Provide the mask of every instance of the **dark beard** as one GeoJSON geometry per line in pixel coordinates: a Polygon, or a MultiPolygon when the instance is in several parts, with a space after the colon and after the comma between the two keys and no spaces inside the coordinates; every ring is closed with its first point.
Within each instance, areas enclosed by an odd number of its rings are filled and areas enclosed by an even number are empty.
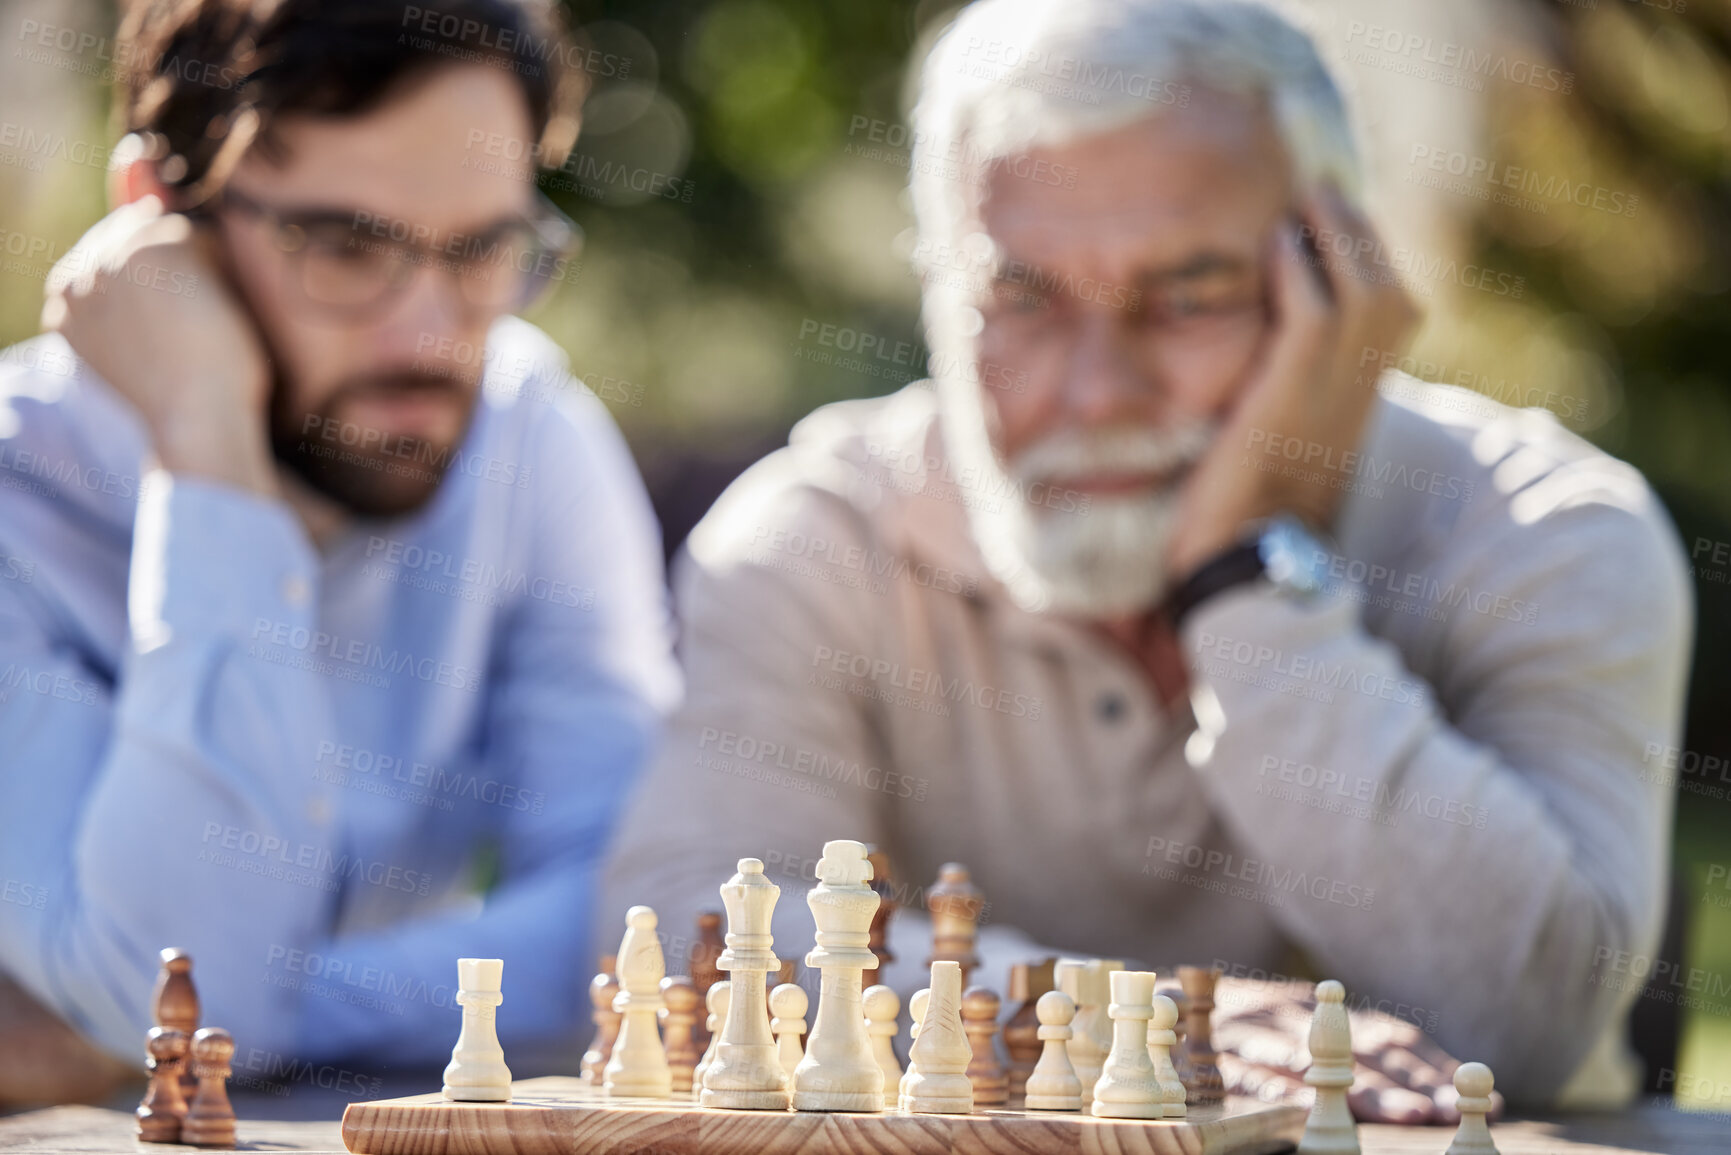
{"type": "Polygon", "coordinates": [[[438,490],[468,428],[449,446],[407,436],[370,436],[375,432],[339,416],[343,403],[356,394],[403,391],[430,391],[453,395],[465,402],[471,419],[475,397],[456,379],[405,369],[395,373],[358,377],[343,382],[316,411],[296,412],[289,403],[289,391],[279,377],[271,394],[269,429],[274,459],[315,491],[351,513],[366,518],[395,518],[414,513],[429,503],[438,490]]]}

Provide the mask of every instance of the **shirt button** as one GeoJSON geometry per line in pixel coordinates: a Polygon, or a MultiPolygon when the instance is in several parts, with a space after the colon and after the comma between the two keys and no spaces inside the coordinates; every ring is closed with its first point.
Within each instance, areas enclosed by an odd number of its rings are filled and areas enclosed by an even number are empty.
{"type": "Polygon", "coordinates": [[[291,574],[283,580],[281,587],[281,595],[290,606],[299,608],[306,605],[310,597],[310,586],[306,579],[298,574],[291,574]]]}
{"type": "Polygon", "coordinates": [[[320,796],[315,796],[309,800],[307,807],[308,818],[316,824],[322,826],[327,825],[331,819],[331,807],[328,800],[320,796]]]}
{"type": "Polygon", "coordinates": [[[1101,695],[1097,701],[1096,710],[1100,719],[1107,723],[1116,723],[1124,717],[1127,711],[1127,706],[1123,696],[1115,692],[1109,692],[1101,695]]]}

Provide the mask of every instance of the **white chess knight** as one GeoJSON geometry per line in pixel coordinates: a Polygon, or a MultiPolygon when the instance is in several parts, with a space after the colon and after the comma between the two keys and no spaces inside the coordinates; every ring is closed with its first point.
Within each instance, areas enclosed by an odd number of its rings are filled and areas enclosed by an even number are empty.
{"type": "Polygon", "coordinates": [[[965,1073],[973,1054],[960,1017],[962,990],[960,965],[952,960],[932,962],[930,992],[918,1035],[910,1051],[909,1072],[905,1080],[904,1110],[924,1113],[971,1114],[973,1107],[972,1084],[965,1073]]]}
{"type": "Polygon", "coordinates": [[[1094,1087],[1091,1114],[1097,1117],[1151,1119],[1164,1117],[1163,1091],[1148,1049],[1148,1024],[1154,1012],[1153,997],[1156,975],[1152,972],[1114,970],[1109,972],[1111,1001],[1107,1010],[1113,1026],[1113,1044],[1094,1087]]]}
{"type": "Polygon", "coordinates": [[[893,1048],[893,1041],[898,1029],[897,1023],[900,1001],[893,989],[886,985],[875,985],[863,991],[862,1004],[868,1033],[874,1057],[884,1074],[884,1107],[888,1109],[896,1106],[902,1072],[893,1048]]]}
{"type": "Polygon", "coordinates": [[[1347,1096],[1354,1077],[1349,1018],[1344,1004],[1345,992],[1341,983],[1330,979],[1317,985],[1316,992],[1317,1004],[1307,1041],[1313,1062],[1305,1076],[1305,1082],[1316,1089],[1315,1098],[1297,1155],[1359,1155],[1360,1147],[1347,1096]]]}
{"type": "Polygon", "coordinates": [[[613,1010],[622,1015],[621,1026],[610,1058],[603,1071],[603,1088],[606,1095],[620,1097],[666,1097],[671,1094],[672,1078],[658,1029],[658,1013],[666,1006],[659,987],[667,969],[656,930],[657,916],[650,907],[638,905],[626,912],[627,928],[617,955],[617,974],[621,989],[614,999],[613,1010]]]}
{"type": "Polygon", "coordinates": [[[762,860],[744,857],[737,862],[737,873],[719,889],[728,918],[725,948],[716,961],[717,969],[729,972],[730,992],[715,1056],[703,1074],[702,1106],[746,1110],[786,1110],[789,1105],[787,1082],[770,1029],[767,1004],[766,975],[781,965],[772,951],[771,919],[781,889],[765,876],[762,860]]]}
{"type": "Polygon", "coordinates": [[[816,926],[816,946],[806,957],[806,966],[820,969],[821,979],[816,1016],[802,1057],[793,1074],[792,1107],[800,1111],[880,1112],[884,1105],[884,1075],[872,1052],[863,1017],[863,970],[878,967],[877,957],[869,948],[869,926],[881,900],[868,884],[873,872],[864,843],[850,840],[827,841],[815,871],[819,883],[806,895],[816,926]]]}
{"type": "Polygon", "coordinates": [[[502,1002],[502,960],[461,958],[457,962],[459,978],[456,1000],[462,1008],[462,1021],[459,1036],[443,1076],[443,1098],[459,1101],[507,1101],[510,1097],[511,1075],[505,1063],[496,1028],[496,1009],[502,1002]]]}
{"type": "Polygon", "coordinates": [[[1072,1034],[1071,1023],[1077,1011],[1072,997],[1059,989],[1042,994],[1034,1008],[1039,1025],[1038,1036],[1043,1045],[1042,1053],[1026,1083],[1024,1106],[1030,1110],[1079,1111],[1083,1108],[1082,1086],[1074,1071],[1066,1045],[1072,1034]]]}

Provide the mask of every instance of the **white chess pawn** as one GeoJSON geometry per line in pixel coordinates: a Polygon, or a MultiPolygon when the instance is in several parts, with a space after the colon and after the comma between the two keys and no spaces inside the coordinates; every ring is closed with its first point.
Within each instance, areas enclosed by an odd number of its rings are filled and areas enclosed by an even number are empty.
{"type": "Polygon", "coordinates": [[[895,1106],[902,1072],[893,1048],[893,1040],[898,1030],[899,998],[891,987],[883,985],[875,985],[863,991],[862,1004],[874,1056],[884,1075],[884,1105],[887,1110],[895,1106]]]}
{"type": "Polygon", "coordinates": [[[1044,993],[1035,1004],[1035,1012],[1039,1023],[1038,1038],[1043,1041],[1042,1053],[1027,1081],[1024,1107],[1030,1110],[1079,1111],[1083,1105],[1081,1083],[1074,1071],[1066,1045],[1072,1034],[1071,1023],[1076,1012],[1075,1002],[1068,994],[1057,990],[1044,993]]]}
{"type": "Polygon", "coordinates": [[[705,997],[705,1004],[707,1012],[706,1028],[710,1035],[708,1046],[693,1073],[693,1086],[696,1091],[701,1092],[705,1072],[714,1059],[728,1009],[731,986],[729,980],[717,980],[711,986],[705,997]]]}
{"type": "Polygon", "coordinates": [[[1476,1062],[1461,1064],[1454,1074],[1453,1083],[1459,1095],[1457,1106],[1461,1118],[1457,1133],[1444,1155],[1499,1155],[1485,1117],[1492,1107],[1493,1073],[1487,1065],[1476,1062]]]}
{"type": "Polygon", "coordinates": [[[1110,1047],[1101,1043],[1096,1018],[1110,1029],[1105,1007],[1108,998],[1102,996],[1099,988],[1105,985],[1106,972],[1099,960],[1062,959],[1055,968],[1058,989],[1070,996],[1076,1007],[1076,1014],[1070,1025],[1072,1033],[1066,1047],[1074,1071],[1081,1084],[1084,1104],[1091,1102],[1095,1085],[1110,1047]]]}
{"type": "Polygon", "coordinates": [[[627,928],[617,955],[617,974],[621,988],[612,1006],[623,1018],[611,1057],[603,1070],[603,1091],[610,1097],[670,1097],[672,1078],[658,1028],[658,1013],[666,1006],[659,989],[667,968],[656,932],[657,916],[650,907],[639,905],[627,911],[627,928]]]}
{"type": "Polygon", "coordinates": [[[909,1002],[910,1023],[909,1034],[910,1047],[907,1065],[898,1083],[898,1105],[901,1110],[907,1111],[907,1096],[909,1083],[916,1070],[916,1065],[912,1052],[912,1044],[917,1040],[930,997],[930,988],[922,988],[912,995],[909,1002]]]}
{"type": "Polygon", "coordinates": [[[1149,1119],[1164,1117],[1163,1092],[1147,1048],[1148,1024],[1154,1010],[1152,1001],[1156,975],[1152,972],[1114,970],[1109,972],[1111,1000],[1107,1009],[1114,1032],[1113,1045],[1094,1088],[1091,1111],[1095,1117],[1149,1119]]]}
{"type": "Polygon", "coordinates": [[[803,1057],[804,1051],[800,1037],[806,1032],[807,1024],[804,1017],[809,1005],[809,998],[804,989],[792,982],[777,985],[769,994],[769,1008],[772,1016],[770,1028],[777,1042],[780,1062],[790,1081],[795,1068],[803,1057]]]}
{"type": "Polygon", "coordinates": [[[972,1083],[965,1074],[973,1053],[961,1021],[962,971],[959,963],[945,960],[932,962],[930,994],[918,1036],[910,1051],[910,1076],[907,1081],[906,1111],[953,1114],[971,1114],[973,1107],[972,1083]]]}
{"type": "Polygon", "coordinates": [[[781,888],[766,878],[761,859],[741,858],[735,875],[719,888],[728,919],[726,947],[716,961],[717,969],[729,972],[731,988],[715,1057],[705,1072],[700,1100],[702,1106],[746,1110],[786,1110],[789,1104],[787,1082],[770,1029],[767,1005],[766,975],[781,965],[772,951],[771,921],[781,888]]]}
{"type": "Polygon", "coordinates": [[[1315,1098],[1297,1155],[1359,1155],[1360,1149],[1355,1125],[1348,1103],[1348,1091],[1354,1080],[1349,1018],[1344,1004],[1345,988],[1337,981],[1329,980],[1318,984],[1316,991],[1317,1005],[1310,1028],[1308,1042],[1312,1062],[1304,1081],[1315,1089],[1315,1098]]]}
{"type": "Polygon", "coordinates": [[[815,871],[819,883],[806,895],[816,926],[815,947],[806,957],[806,965],[822,971],[817,1009],[803,1057],[794,1071],[792,1105],[798,1111],[879,1111],[883,1110],[883,1073],[873,1056],[863,1016],[863,971],[879,964],[869,946],[871,921],[882,899],[868,884],[874,873],[865,844],[851,840],[827,841],[815,871]]]}
{"type": "Polygon", "coordinates": [[[1152,1014],[1147,1027],[1146,1046],[1162,1090],[1163,1118],[1181,1118],[1186,1116],[1186,1090],[1172,1059],[1172,1048],[1177,1045],[1176,1025],[1179,1018],[1178,1006],[1170,997],[1156,994],[1153,999],[1152,1014]]]}
{"type": "Polygon", "coordinates": [[[457,961],[459,980],[456,1000],[462,1008],[461,1029],[448,1066],[444,1069],[442,1093],[444,1098],[457,1101],[508,1101],[511,1090],[511,1075],[505,1063],[496,1028],[496,1009],[502,1002],[502,960],[461,958],[457,961]]]}

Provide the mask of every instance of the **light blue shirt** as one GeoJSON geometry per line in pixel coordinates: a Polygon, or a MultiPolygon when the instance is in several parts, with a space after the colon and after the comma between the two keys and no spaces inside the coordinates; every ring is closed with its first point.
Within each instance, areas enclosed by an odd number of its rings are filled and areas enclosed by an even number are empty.
{"type": "MultiPolygon", "coordinates": [[[[356,524],[320,555],[286,505],[217,484],[144,470],[145,440],[136,414],[51,336],[0,352],[0,968],[119,1056],[140,1059],[160,947],[191,952],[205,1023],[230,1030],[241,1066],[358,1056],[421,1064],[447,1057],[459,1023],[453,989],[459,955],[504,959],[503,1041],[570,1036],[588,1028],[587,981],[603,945],[589,941],[597,874],[617,812],[678,693],[657,528],[630,455],[603,404],[568,377],[558,347],[528,323],[508,318],[491,335],[484,391],[471,428],[432,503],[407,519],[356,524]],[[482,901],[474,884],[479,863],[498,880],[482,901]]],[[[343,453],[343,428],[311,434],[322,450],[343,453]]]]}

